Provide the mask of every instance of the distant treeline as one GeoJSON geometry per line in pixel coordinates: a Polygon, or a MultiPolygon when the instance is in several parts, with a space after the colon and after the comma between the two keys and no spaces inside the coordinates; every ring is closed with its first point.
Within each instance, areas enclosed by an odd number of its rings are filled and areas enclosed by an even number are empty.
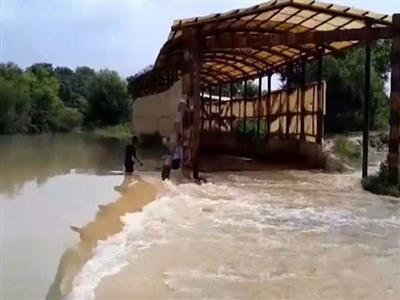
{"type": "MultiPolygon", "coordinates": [[[[328,132],[337,132],[360,131],[363,127],[365,56],[365,52],[364,45],[362,44],[350,50],[324,57],[322,67],[322,78],[327,82],[326,101],[326,112],[325,127],[328,132]]],[[[375,130],[380,129],[384,129],[388,127],[389,109],[389,99],[385,84],[388,81],[391,63],[390,65],[391,42],[387,40],[380,40],[374,46],[372,52],[370,114],[371,118],[370,128],[375,130]]],[[[306,82],[312,82],[317,80],[317,64],[315,61],[307,65],[306,72],[306,82]]],[[[290,82],[297,83],[301,82],[301,73],[299,68],[295,68],[294,73],[291,75],[290,82]]],[[[286,78],[287,74],[282,74],[282,78],[286,78]]]]}
{"type": "Polygon", "coordinates": [[[93,127],[113,125],[129,120],[129,106],[130,101],[125,80],[121,78],[117,72],[105,69],[98,71],[85,66],[78,67],[74,70],[64,67],[55,67],[46,63],[35,64],[23,70],[14,63],[0,64],[0,134],[25,133],[35,133],[49,131],[69,131],[75,128],[84,126],[89,128],[93,127]]]}
{"type": "MultiPolygon", "coordinates": [[[[12,63],[0,64],[0,133],[32,133],[45,131],[68,130],[83,126],[88,127],[99,127],[119,124],[128,120],[130,113],[130,100],[126,81],[119,76],[117,72],[108,70],[96,71],[88,67],[79,67],[74,70],[64,67],[54,67],[50,64],[43,63],[33,65],[24,70],[12,63]]],[[[326,56],[323,61],[322,77],[327,83],[326,120],[325,124],[327,132],[341,132],[362,130],[363,124],[364,72],[364,63],[365,53],[363,47],[356,47],[351,50],[335,56],[326,56]]],[[[373,52],[371,90],[371,129],[379,129],[387,127],[389,112],[389,98],[385,87],[390,69],[390,41],[378,41],[375,46],[373,52]]],[[[306,82],[317,81],[317,66],[315,62],[306,65],[306,82]]],[[[301,74],[299,66],[294,66],[294,70],[289,75],[291,84],[301,84],[301,74]]],[[[247,94],[251,97],[257,95],[258,86],[250,81],[247,86],[247,94]]],[[[234,93],[243,94],[243,83],[234,84],[234,93]]],[[[222,94],[229,94],[229,86],[225,84],[222,88],[222,94]]],[[[282,73],[281,78],[284,88],[287,74],[282,73]]],[[[213,92],[218,93],[217,86],[213,92]]]]}

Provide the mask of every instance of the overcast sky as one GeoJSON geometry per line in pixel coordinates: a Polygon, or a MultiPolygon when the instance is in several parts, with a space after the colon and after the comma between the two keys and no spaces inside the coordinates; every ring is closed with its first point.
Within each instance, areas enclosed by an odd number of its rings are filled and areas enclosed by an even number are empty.
{"type": "MultiPolygon", "coordinates": [[[[172,23],[174,19],[205,15],[253,5],[263,1],[241,0],[237,1],[231,0],[199,1],[191,0],[180,1],[101,0],[0,0],[1,17],[0,32],[1,45],[0,50],[0,58],[1,62],[13,61],[22,67],[26,67],[37,62],[49,62],[56,66],[67,66],[71,68],[82,65],[86,65],[96,69],[107,68],[116,70],[124,76],[129,76],[146,66],[153,63],[161,46],[165,42],[172,23]]],[[[328,2],[371,10],[378,13],[391,14],[395,12],[400,12],[400,0],[332,0],[328,2]]]]}

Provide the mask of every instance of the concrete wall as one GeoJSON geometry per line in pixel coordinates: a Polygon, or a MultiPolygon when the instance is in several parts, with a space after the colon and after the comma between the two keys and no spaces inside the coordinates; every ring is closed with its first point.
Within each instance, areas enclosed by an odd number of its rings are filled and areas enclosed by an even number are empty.
{"type": "Polygon", "coordinates": [[[202,155],[213,154],[222,154],[235,155],[253,158],[279,160],[291,162],[299,162],[310,168],[322,168],[324,165],[324,157],[321,145],[313,142],[302,141],[294,139],[288,139],[282,140],[276,139],[272,139],[268,141],[254,142],[239,140],[236,135],[230,134],[221,134],[203,133],[201,137],[201,146],[200,151],[202,155]]]}
{"type": "Polygon", "coordinates": [[[173,131],[173,127],[179,103],[182,93],[182,83],[180,79],[172,85],[170,89],[161,93],[139,98],[135,100],[132,106],[132,123],[133,129],[137,135],[144,134],[150,134],[158,132],[165,137],[170,136],[173,131]]]}

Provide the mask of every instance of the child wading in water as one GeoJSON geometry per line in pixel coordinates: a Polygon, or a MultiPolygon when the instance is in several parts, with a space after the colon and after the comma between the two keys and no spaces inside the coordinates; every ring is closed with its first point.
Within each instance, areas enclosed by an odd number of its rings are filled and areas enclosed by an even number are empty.
{"type": "Polygon", "coordinates": [[[132,174],[134,170],[134,166],[135,160],[142,166],[143,166],[143,163],[137,158],[136,153],[136,146],[138,143],[138,138],[135,136],[133,136],[131,141],[132,143],[127,145],[125,149],[125,173],[128,174],[132,174]]]}

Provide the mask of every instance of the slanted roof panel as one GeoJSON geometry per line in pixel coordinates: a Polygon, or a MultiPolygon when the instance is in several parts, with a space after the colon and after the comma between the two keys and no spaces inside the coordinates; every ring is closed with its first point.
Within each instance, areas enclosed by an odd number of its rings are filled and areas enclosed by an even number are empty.
{"type": "MultiPolygon", "coordinates": [[[[325,31],[359,29],[367,26],[391,26],[391,16],[375,13],[360,9],[310,0],[272,0],[249,8],[232,10],[224,13],[211,14],[207,16],[190,18],[174,21],[172,28],[167,41],[162,48],[155,64],[155,69],[168,68],[173,60],[175,69],[182,69],[181,65],[184,47],[182,36],[182,29],[195,26],[202,38],[207,39],[211,36],[227,33],[233,33],[243,35],[249,34],[264,35],[279,33],[297,33],[311,31],[325,31]]],[[[302,57],[309,59],[315,59],[319,45],[308,43],[290,47],[283,45],[278,45],[273,47],[245,48],[226,49],[222,52],[208,52],[203,49],[201,54],[205,59],[203,65],[205,72],[212,72],[201,77],[208,83],[225,82],[235,79],[242,79],[247,76],[261,74],[270,69],[277,70],[276,68],[297,61],[302,57]]],[[[344,41],[324,45],[326,48],[325,53],[336,52],[359,43],[355,41],[344,41]]]]}

